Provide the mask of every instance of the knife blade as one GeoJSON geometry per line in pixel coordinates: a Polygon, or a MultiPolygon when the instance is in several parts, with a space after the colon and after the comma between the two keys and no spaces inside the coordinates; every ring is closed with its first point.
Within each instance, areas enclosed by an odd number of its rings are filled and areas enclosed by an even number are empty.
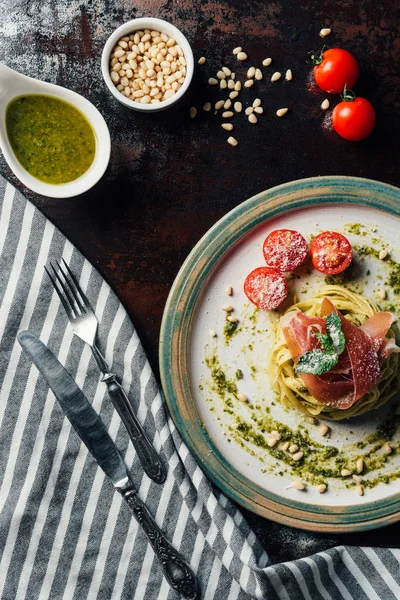
{"type": "Polygon", "coordinates": [[[154,520],[148,509],[139,497],[133,485],[126,465],[116,445],[109,435],[101,418],[93,408],[70,374],[61,364],[49,348],[35,336],[27,331],[20,331],[17,338],[21,346],[44,377],[74,429],[104,472],[112,481],[115,489],[122,495],[138,522],[143,528],[163,569],[166,578],[173,589],[189,600],[196,600],[198,592],[195,575],[179,553],[172,546],[154,520]]]}

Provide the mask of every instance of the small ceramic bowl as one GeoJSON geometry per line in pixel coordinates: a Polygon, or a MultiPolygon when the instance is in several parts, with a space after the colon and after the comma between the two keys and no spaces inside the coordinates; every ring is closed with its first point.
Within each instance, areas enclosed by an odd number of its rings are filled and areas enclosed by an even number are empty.
{"type": "Polygon", "coordinates": [[[144,112],[156,112],[166,109],[170,107],[181,99],[187,90],[192,80],[194,68],[194,57],[189,43],[184,35],[175,26],[168,22],[157,18],[138,18],[127,22],[115,30],[108,39],[103,50],[101,64],[103,77],[108,88],[115,98],[122,104],[131,109],[144,112]],[[110,55],[120,38],[145,29],[161,32],[176,40],[182,49],[186,62],[186,74],[184,82],[174,96],[156,104],[142,104],[127,98],[119,91],[111,79],[110,72],[110,55]]]}

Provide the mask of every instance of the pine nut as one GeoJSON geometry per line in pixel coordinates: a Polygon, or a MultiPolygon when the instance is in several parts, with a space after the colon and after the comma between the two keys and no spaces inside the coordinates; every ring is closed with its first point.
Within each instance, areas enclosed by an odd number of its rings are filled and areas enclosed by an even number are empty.
{"type": "Polygon", "coordinates": [[[220,80],[220,88],[222,89],[226,89],[227,87],[227,83],[225,79],[221,79],[223,80],[220,80]]]}
{"type": "Polygon", "coordinates": [[[247,78],[250,79],[254,77],[255,73],[255,67],[250,67],[247,72],[247,78]]]}
{"type": "Polygon", "coordinates": [[[386,249],[382,249],[379,254],[379,258],[380,260],[384,260],[388,255],[388,250],[386,249]]]}
{"type": "Polygon", "coordinates": [[[285,78],[287,81],[291,81],[293,77],[292,75],[292,71],[289,69],[286,71],[285,78]]]}
{"type": "Polygon", "coordinates": [[[285,442],[281,445],[281,449],[285,451],[288,450],[289,446],[289,442],[287,441],[285,442]]]}
{"type": "Polygon", "coordinates": [[[301,460],[305,454],[301,451],[298,452],[292,455],[293,460],[297,462],[301,460]]]}
{"type": "Polygon", "coordinates": [[[220,110],[224,105],[224,101],[222,100],[215,102],[215,108],[216,110],[220,110]]]}
{"type": "Polygon", "coordinates": [[[230,136],[227,141],[229,144],[233,146],[237,146],[238,144],[238,142],[234,137],[230,136]]]}
{"type": "Polygon", "coordinates": [[[298,480],[294,480],[293,483],[293,487],[298,490],[301,491],[305,490],[306,488],[305,484],[302,481],[298,480]]]}
{"type": "Polygon", "coordinates": [[[253,86],[254,82],[254,80],[252,79],[247,80],[244,84],[244,87],[249,88],[253,86]]]}
{"type": "Polygon", "coordinates": [[[227,109],[229,109],[231,107],[232,103],[233,102],[229,99],[227,99],[224,104],[224,108],[227,109]]]}
{"type": "Polygon", "coordinates": [[[236,81],[235,86],[235,91],[240,91],[242,86],[240,81],[236,81]]]}
{"type": "Polygon", "coordinates": [[[359,475],[353,474],[352,477],[352,479],[358,483],[362,483],[362,479],[359,475]]]}
{"type": "Polygon", "coordinates": [[[253,101],[252,106],[255,108],[260,106],[261,104],[261,99],[259,98],[257,98],[253,101]]]}
{"type": "Polygon", "coordinates": [[[258,114],[263,114],[264,111],[262,107],[259,106],[254,108],[254,112],[258,114]]]}
{"type": "Polygon", "coordinates": [[[228,296],[232,296],[233,292],[233,290],[232,286],[227,286],[225,290],[225,292],[228,296]]]}
{"type": "Polygon", "coordinates": [[[116,72],[115,70],[111,72],[110,76],[112,80],[114,83],[118,83],[120,81],[120,77],[117,71],[116,72]]]}
{"type": "Polygon", "coordinates": [[[239,94],[237,91],[233,91],[231,92],[230,92],[229,96],[231,99],[235,99],[239,94]]]}
{"type": "Polygon", "coordinates": [[[280,441],[282,436],[281,435],[278,431],[274,430],[270,432],[272,433],[271,434],[276,440],[280,441]]]}
{"type": "Polygon", "coordinates": [[[281,74],[280,72],[276,72],[272,75],[271,80],[271,82],[274,82],[280,79],[282,75],[281,74]]]}
{"type": "Polygon", "coordinates": [[[233,310],[233,309],[232,305],[228,304],[222,307],[222,310],[226,312],[232,312],[233,310]]]}
{"type": "Polygon", "coordinates": [[[356,487],[356,491],[359,496],[363,496],[364,494],[364,489],[363,485],[359,484],[356,487]]]}
{"type": "Polygon", "coordinates": [[[235,111],[239,113],[242,112],[242,103],[238,101],[234,103],[234,107],[235,111]]]}
{"type": "Polygon", "coordinates": [[[212,77],[208,79],[208,84],[211,85],[218,85],[218,80],[214,78],[213,79],[212,77]]]}
{"type": "Polygon", "coordinates": [[[351,475],[352,473],[351,471],[345,468],[341,470],[341,476],[343,477],[347,477],[351,475]]]}
{"type": "Polygon", "coordinates": [[[237,59],[240,61],[245,61],[247,58],[247,54],[244,52],[242,51],[237,54],[237,59]]]}
{"type": "Polygon", "coordinates": [[[323,110],[327,110],[329,108],[330,104],[329,100],[328,99],[324,99],[324,100],[321,104],[321,109],[323,110]]]}
{"type": "Polygon", "coordinates": [[[192,119],[196,117],[197,113],[197,111],[196,107],[190,107],[190,111],[189,112],[190,116],[192,119]]]}
{"type": "Polygon", "coordinates": [[[203,110],[206,112],[210,112],[211,108],[211,104],[210,102],[206,102],[203,106],[203,110]]]}
{"type": "Polygon", "coordinates": [[[217,335],[215,331],[214,330],[210,330],[209,332],[210,336],[214,338],[218,336],[217,335]]]}
{"type": "Polygon", "coordinates": [[[236,317],[231,315],[227,317],[228,322],[236,323],[240,320],[236,317]]]}
{"type": "Polygon", "coordinates": [[[263,79],[263,75],[260,69],[258,67],[255,72],[255,79],[259,81],[263,79]]]}
{"type": "Polygon", "coordinates": [[[319,32],[320,37],[324,37],[328,36],[331,32],[331,29],[329,28],[323,28],[322,30],[321,28],[320,34],[319,32]]]}
{"type": "Polygon", "coordinates": [[[217,75],[216,75],[218,79],[224,79],[226,78],[226,74],[221,70],[217,72],[217,75]]]}
{"type": "Polygon", "coordinates": [[[319,431],[322,436],[326,436],[330,430],[330,429],[326,424],[322,424],[319,429],[319,431]]]}
{"type": "Polygon", "coordinates": [[[291,444],[289,447],[289,452],[292,454],[298,451],[299,450],[299,446],[296,444],[291,444]]]}
{"type": "Polygon", "coordinates": [[[316,425],[317,424],[317,420],[312,416],[311,416],[307,417],[308,424],[309,423],[313,425],[316,425]]]}
{"type": "Polygon", "coordinates": [[[248,400],[247,396],[244,394],[240,392],[238,392],[237,395],[237,399],[242,402],[247,402],[248,400]]]}
{"type": "Polygon", "coordinates": [[[237,47],[233,49],[233,53],[234,55],[238,55],[242,50],[242,48],[241,47],[237,47]]]}
{"type": "Polygon", "coordinates": [[[271,64],[272,60],[271,58],[267,58],[265,59],[264,59],[262,63],[264,67],[265,66],[269,66],[271,64]]]}
{"type": "Polygon", "coordinates": [[[385,288],[383,288],[378,290],[377,289],[376,296],[377,300],[379,301],[385,300],[387,296],[387,293],[385,288]]]}
{"type": "Polygon", "coordinates": [[[198,61],[198,64],[201,65],[205,64],[206,63],[206,59],[203,55],[203,57],[200,57],[198,61]]]}
{"type": "Polygon", "coordinates": [[[385,454],[391,454],[393,450],[389,443],[385,443],[383,447],[382,448],[385,454]]]}
{"type": "Polygon", "coordinates": [[[229,80],[227,83],[227,85],[228,89],[233,90],[235,86],[235,84],[234,80],[230,79],[229,80]]]}
{"type": "Polygon", "coordinates": [[[273,447],[277,444],[278,440],[276,438],[272,437],[270,437],[267,442],[268,447],[272,448],[273,447]]]}
{"type": "Polygon", "coordinates": [[[323,492],[324,494],[327,488],[327,485],[325,484],[319,484],[317,487],[317,491],[322,494],[323,492]]]}
{"type": "Polygon", "coordinates": [[[245,114],[248,116],[252,113],[253,113],[254,110],[253,107],[247,107],[245,110],[245,114]]]}
{"type": "Polygon", "coordinates": [[[249,122],[253,124],[255,124],[259,121],[258,120],[255,114],[253,113],[248,116],[248,118],[249,122]]]}
{"type": "Polygon", "coordinates": [[[224,66],[223,68],[222,66],[222,71],[224,72],[226,76],[230,77],[232,73],[231,71],[228,67],[224,66]]]}
{"type": "Polygon", "coordinates": [[[231,123],[223,123],[222,122],[221,127],[224,129],[228,131],[232,131],[233,129],[233,124],[231,123]]]}
{"type": "Polygon", "coordinates": [[[362,458],[359,458],[356,463],[356,468],[358,473],[362,473],[364,469],[364,462],[362,458]]]}
{"type": "Polygon", "coordinates": [[[230,118],[235,114],[231,111],[224,111],[222,114],[222,118],[230,118]]]}
{"type": "Polygon", "coordinates": [[[120,58],[126,55],[126,54],[125,50],[121,49],[119,49],[115,51],[113,55],[116,58],[120,58]]]}

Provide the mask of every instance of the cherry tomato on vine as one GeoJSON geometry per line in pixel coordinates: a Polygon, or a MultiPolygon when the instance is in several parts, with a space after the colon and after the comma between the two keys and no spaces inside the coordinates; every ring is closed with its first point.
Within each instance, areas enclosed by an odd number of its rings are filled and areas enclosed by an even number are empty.
{"type": "Polygon", "coordinates": [[[330,275],[338,274],[344,271],[350,264],[352,260],[352,248],[350,242],[344,236],[339,233],[331,231],[326,231],[313,238],[310,246],[310,250],[313,266],[319,271],[325,274],[330,275]]]}
{"type": "Polygon", "coordinates": [[[345,87],[350,88],[356,83],[359,75],[359,69],[357,61],[353,55],[346,50],[338,48],[332,48],[312,55],[311,59],[314,65],[314,79],[318,86],[324,91],[330,93],[342,93],[345,87]]]}
{"type": "Polygon", "coordinates": [[[376,119],[375,111],[371,103],[367,100],[360,97],[356,97],[352,91],[345,89],[342,97],[343,101],[336,105],[332,113],[332,122],[334,130],[343,138],[350,141],[359,141],[364,139],[369,136],[375,127],[376,119]]]}
{"type": "Polygon", "coordinates": [[[268,267],[260,267],[253,270],[246,278],[244,285],[244,291],[249,300],[259,308],[265,310],[271,310],[277,308],[284,300],[287,294],[287,283],[285,277],[280,273],[268,267]]]}

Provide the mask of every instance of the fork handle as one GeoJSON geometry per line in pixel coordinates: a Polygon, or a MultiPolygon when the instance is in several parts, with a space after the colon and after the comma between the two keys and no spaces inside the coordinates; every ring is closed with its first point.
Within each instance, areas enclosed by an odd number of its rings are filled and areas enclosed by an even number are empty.
{"type": "Polygon", "coordinates": [[[97,363],[102,373],[102,381],[106,384],[110,398],[113,404],[126,428],[137,453],[140,462],[146,474],[154,481],[158,483],[163,483],[166,478],[166,469],[133,410],[129,400],[124,390],[117,380],[115,375],[110,371],[104,358],[95,344],[92,349],[94,355],[97,363]]]}

